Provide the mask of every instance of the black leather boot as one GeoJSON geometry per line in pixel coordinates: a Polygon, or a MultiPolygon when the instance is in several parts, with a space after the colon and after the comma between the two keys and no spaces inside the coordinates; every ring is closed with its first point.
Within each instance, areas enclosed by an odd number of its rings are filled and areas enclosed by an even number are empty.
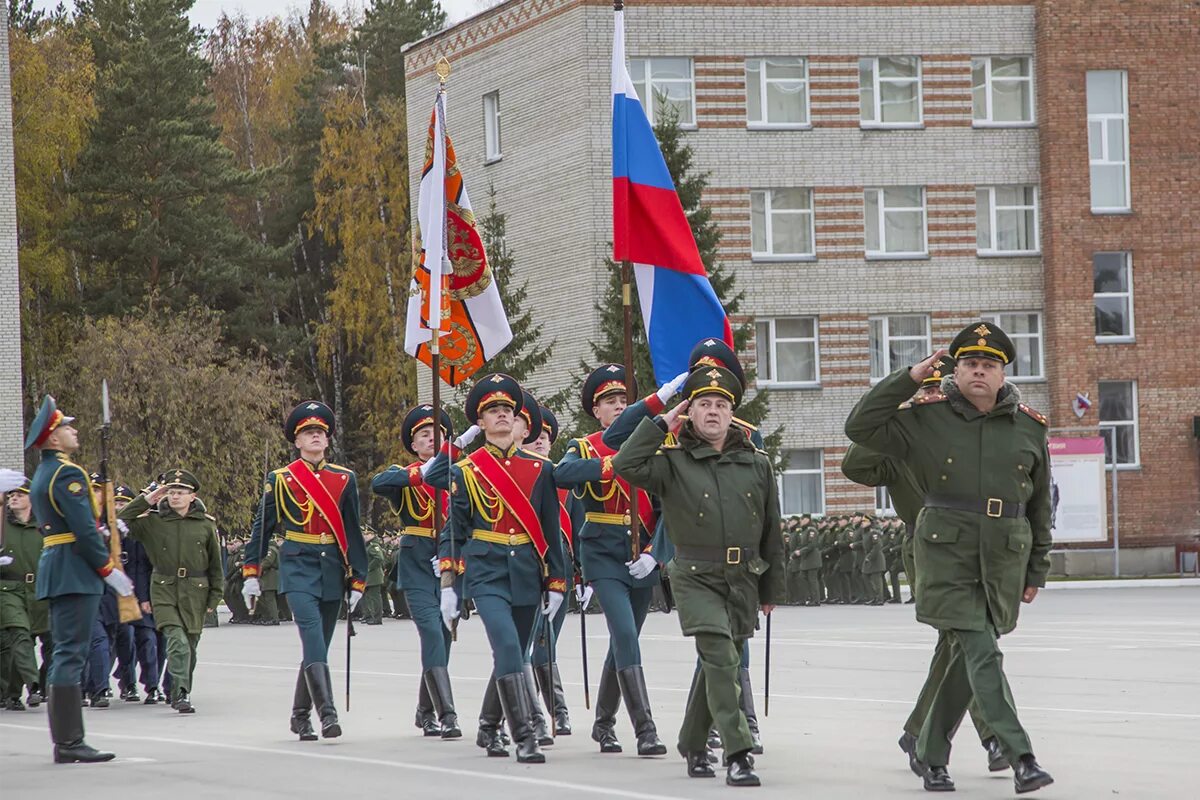
{"type": "Polygon", "coordinates": [[[600,743],[600,753],[622,753],[622,747],[615,734],[616,714],[620,704],[621,692],[616,672],[605,667],[602,671],[596,702],[596,714],[591,736],[595,742],[600,743]]]}
{"type": "Polygon", "coordinates": [[[753,692],[749,668],[739,668],[739,681],[741,692],[740,704],[747,721],[752,740],[752,747],[751,752],[756,755],[762,754],[764,750],[760,735],[759,727],[753,699],[753,692]]]}
{"type": "Polygon", "coordinates": [[[642,665],[634,665],[619,671],[618,678],[622,693],[637,739],[637,751],[639,756],[651,756],[666,755],[667,749],[657,735],[656,725],[653,720],[642,665]]]}
{"type": "Polygon", "coordinates": [[[753,763],[748,750],[732,755],[728,760],[728,764],[726,781],[727,785],[739,787],[756,787],[761,785],[760,779],[753,770],[753,763]]]}
{"type": "Polygon", "coordinates": [[[519,763],[545,763],[545,757],[541,751],[531,720],[533,713],[529,686],[525,674],[521,672],[501,676],[496,679],[497,688],[504,714],[507,720],[519,763]]]}
{"type": "Polygon", "coordinates": [[[309,693],[321,722],[321,737],[326,738],[335,738],[340,736],[342,732],[333,698],[332,683],[328,665],[324,662],[309,664],[305,669],[305,676],[309,693]]]}
{"type": "Polygon", "coordinates": [[[522,672],[525,682],[531,711],[530,722],[534,730],[539,746],[545,747],[553,745],[554,741],[548,726],[546,716],[541,707],[538,697],[538,692],[532,664],[526,663],[522,672]]]}
{"type": "Polygon", "coordinates": [[[318,737],[311,724],[310,713],[312,702],[302,666],[298,672],[296,685],[294,693],[293,706],[290,722],[290,730],[299,736],[299,741],[316,741],[318,737]]]}
{"type": "Polygon", "coordinates": [[[422,677],[419,687],[419,695],[415,715],[415,726],[423,731],[423,735],[428,737],[441,736],[441,730],[427,683],[422,677]]]}
{"type": "Polygon", "coordinates": [[[698,751],[691,751],[683,753],[687,766],[687,773],[688,777],[697,778],[715,778],[715,772],[709,759],[707,750],[700,750],[698,751]]]}
{"type": "Polygon", "coordinates": [[[1054,781],[1050,774],[1041,768],[1032,754],[1026,754],[1019,757],[1017,763],[1013,765],[1015,790],[1017,794],[1028,793],[1052,784],[1054,781]]]}
{"type": "Polygon", "coordinates": [[[545,703],[547,712],[555,718],[554,735],[559,736],[566,736],[571,735],[572,731],[560,674],[556,665],[545,664],[534,668],[539,688],[545,703]]]}
{"type": "Polygon", "coordinates": [[[990,772],[997,772],[1007,770],[1010,766],[1007,758],[1004,754],[996,737],[989,737],[983,744],[988,756],[988,768],[990,772]]]}
{"type": "Polygon", "coordinates": [[[906,731],[902,735],[898,741],[899,748],[908,756],[908,761],[911,771],[919,777],[923,777],[924,772],[924,768],[916,757],[918,737],[910,734],[906,731]]]}
{"type": "Polygon", "coordinates": [[[453,699],[448,671],[446,667],[434,667],[424,673],[424,682],[438,717],[441,739],[454,739],[461,738],[462,734],[458,721],[453,699]]]}
{"type": "Polygon", "coordinates": [[[498,693],[495,677],[491,677],[486,688],[480,713],[476,744],[486,750],[488,757],[503,757],[507,758],[509,754],[500,737],[500,727],[503,716],[503,712],[498,693]]]}
{"type": "Polygon", "coordinates": [[[89,746],[84,740],[84,732],[81,699],[83,694],[78,684],[66,686],[53,684],[48,687],[49,721],[52,740],[54,744],[54,763],[92,763],[109,761],[115,757],[113,753],[99,751],[89,746]]]}
{"type": "Polygon", "coordinates": [[[946,766],[926,766],[922,777],[923,781],[924,789],[931,792],[951,792],[956,791],[955,785],[948,772],[946,766]]]}
{"type": "Polygon", "coordinates": [[[719,732],[713,727],[709,732],[707,742],[707,746],[710,750],[723,749],[723,744],[719,732]]]}

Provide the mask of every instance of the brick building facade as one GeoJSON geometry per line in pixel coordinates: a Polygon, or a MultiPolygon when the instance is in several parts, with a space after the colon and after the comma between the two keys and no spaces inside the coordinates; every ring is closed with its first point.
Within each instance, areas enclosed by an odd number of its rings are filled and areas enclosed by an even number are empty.
{"type": "MultiPolygon", "coordinates": [[[[1021,356],[1012,376],[1027,402],[1045,412],[1055,427],[1098,427],[1101,412],[1119,413],[1125,380],[1136,381],[1136,425],[1117,423],[1120,452],[1131,438],[1141,455],[1120,472],[1122,546],[1166,545],[1199,528],[1200,458],[1189,420],[1200,411],[1200,391],[1163,339],[1197,326],[1196,287],[1184,279],[1196,271],[1196,104],[1183,99],[1193,89],[1196,12],[1171,3],[1140,3],[1134,19],[1125,2],[1029,3],[802,0],[633,0],[626,7],[627,57],[644,102],[677,102],[698,169],[710,173],[705,199],[722,230],[721,261],[736,275],[758,335],[745,360],[757,362],[759,384],[772,386],[770,428],[783,424],[792,462],[783,480],[785,511],[837,512],[877,506],[875,494],[842,478],[845,414],[876,377],[946,342],[967,322],[989,314],[1018,337],[1021,356]],[[1095,215],[1089,207],[1087,71],[1094,69],[1127,70],[1133,213],[1095,215]],[[1136,332],[1118,345],[1097,338],[1094,305],[1130,301],[1120,288],[1093,298],[1092,252],[1134,252],[1136,332]],[[1088,392],[1094,408],[1079,422],[1070,411],[1075,392],[1088,392]]],[[[450,58],[449,127],[478,211],[492,186],[508,224],[506,242],[537,299],[546,337],[556,340],[554,361],[534,383],[543,392],[569,383],[600,323],[592,305],[608,281],[603,265],[611,237],[610,120],[611,3],[600,0],[512,0],[409,47],[406,54],[413,191],[417,190],[437,57],[450,58]]],[[[1110,184],[1120,165],[1097,164],[1110,184]]]]}
{"type": "Polygon", "coordinates": [[[0,361],[4,366],[0,371],[0,440],[0,466],[20,469],[23,465],[23,449],[20,298],[13,142],[11,85],[10,81],[7,4],[0,12],[4,22],[0,35],[0,361]]]}

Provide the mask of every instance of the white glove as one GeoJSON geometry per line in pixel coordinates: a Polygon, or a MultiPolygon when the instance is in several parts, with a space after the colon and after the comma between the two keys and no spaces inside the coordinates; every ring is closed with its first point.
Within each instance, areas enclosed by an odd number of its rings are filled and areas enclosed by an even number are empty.
{"type": "Polygon", "coordinates": [[[130,596],[133,592],[133,583],[123,571],[114,568],[111,572],[103,578],[104,582],[111,587],[121,596],[130,596]]]}
{"type": "Polygon", "coordinates": [[[123,534],[128,534],[129,529],[125,521],[119,518],[118,517],[117,524],[118,530],[123,534]]]}
{"type": "Polygon", "coordinates": [[[247,607],[251,606],[251,598],[261,596],[262,592],[260,582],[257,577],[249,577],[245,579],[242,591],[247,607]]]}
{"type": "Polygon", "coordinates": [[[635,579],[640,579],[644,578],[653,572],[657,565],[656,559],[650,553],[642,553],[637,559],[626,564],[630,575],[635,579]]]}
{"type": "Polygon", "coordinates": [[[4,555],[0,557],[0,567],[9,565],[13,563],[14,559],[12,556],[4,555]]]}
{"type": "Polygon", "coordinates": [[[478,425],[472,425],[459,436],[453,443],[455,447],[462,449],[469,445],[482,432],[478,425]]]}
{"type": "Polygon", "coordinates": [[[576,586],[576,597],[581,611],[585,611],[590,603],[593,595],[593,586],[581,584],[576,586]]]}
{"type": "Polygon", "coordinates": [[[19,487],[25,482],[25,477],[23,473],[19,471],[6,468],[0,468],[0,493],[6,493],[19,487]]]}
{"type": "Polygon", "coordinates": [[[433,574],[435,578],[440,578],[441,574],[440,561],[439,557],[435,556],[430,559],[433,574]]]}
{"type": "Polygon", "coordinates": [[[457,596],[453,587],[446,587],[441,589],[441,613],[443,621],[446,627],[450,628],[453,620],[459,617],[459,605],[457,596]]]}
{"type": "Polygon", "coordinates": [[[677,394],[687,380],[689,373],[683,372],[667,383],[662,386],[655,394],[663,405],[676,394],[677,394]]]}
{"type": "Polygon", "coordinates": [[[353,612],[363,596],[363,592],[356,590],[351,590],[349,596],[349,612],[353,612]]]}
{"type": "Polygon", "coordinates": [[[564,602],[564,593],[550,590],[547,594],[548,601],[546,606],[542,610],[543,614],[552,620],[564,602]]]}
{"type": "Polygon", "coordinates": [[[421,477],[424,478],[427,476],[432,467],[434,459],[432,458],[422,464],[419,470],[421,477]]]}

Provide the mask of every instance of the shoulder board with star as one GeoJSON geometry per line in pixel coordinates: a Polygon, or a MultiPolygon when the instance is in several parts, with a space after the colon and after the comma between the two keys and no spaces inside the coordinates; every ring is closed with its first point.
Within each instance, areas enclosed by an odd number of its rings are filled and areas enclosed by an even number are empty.
{"type": "Polygon", "coordinates": [[[1049,425],[1046,416],[1029,406],[1021,402],[1018,407],[1022,412],[1039,423],[1044,426],[1049,425]]]}
{"type": "Polygon", "coordinates": [[[758,427],[746,421],[736,417],[732,417],[733,424],[748,431],[759,431],[758,427]]]}
{"type": "Polygon", "coordinates": [[[204,516],[209,520],[215,523],[216,521],[215,517],[209,514],[205,513],[204,516]]]}
{"type": "Polygon", "coordinates": [[[524,448],[519,448],[518,452],[528,457],[541,461],[548,462],[552,460],[534,451],[524,448]]]}
{"type": "Polygon", "coordinates": [[[347,473],[353,474],[353,472],[350,468],[340,465],[328,462],[325,464],[325,468],[347,473]]]}

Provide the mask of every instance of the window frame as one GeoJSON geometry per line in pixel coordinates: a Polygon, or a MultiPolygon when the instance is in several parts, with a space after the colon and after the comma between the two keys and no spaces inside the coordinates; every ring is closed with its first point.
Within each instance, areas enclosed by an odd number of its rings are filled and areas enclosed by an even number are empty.
{"type": "Polygon", "coordinates": [[[897,129],[901,130],[924,129],[923,88],[923,58],[918,55],[897,54],[885,56],[865,56],[859,58],[859,97],[860,129],[883,130],[897,129]],[[880,88],[881,81],[891,83],[916,82],[917,120],[912,122],[881,122],[882,98],[880,88]],[[881,78],[879,68],[880,57],[891,58],[916,58],[916,78],[881,78]],[[873,120],[864,120],[861,115],[862,97],[861,64],[862,60],[870,60],[872,64],[873,120]]]}
{"type": "Polygon", "coordinates": [[[496,163],[503,159],[502,136],[502,115],[500,103],[500,93],[497,89],[483,94],[484,132],[485,155],[484,160],[485,165],[496,163]],[[492,151],[492,142],[491,129],[494,125],[496,151],[492,151]],[[489,100],[493,100],[493,107],[489,110],[489,100]]]}
{"type": "MultiPolygon", "coordinates": [[[[1041,254],[1040,241],[1040,193],[1038,185],[1028,184],[1002,184],[996,185],[976,186],[976,208],[977,256],[986,257],[1037,256],[1041,254]],[[1035,248],[1023,250],[997,250],[998,236],[997,224],[998,210],[996,199],[996,190],[1002,188],[1033,189],[1033,236],[1035,248]],[[978,244],[979,212],[978,194],[981,190],[988,192],[990,245],[987,249],[979,249],[978,244]]],[[[1028,206],[1020,205],[1018,206],[1005,206],[1005,210],[1029,210],[1028,206]]]]}
{"type": "MultiPolygon", "coordinates": [[[[633,62],[641,62],[645,79],[646,92],[647,96],[644,100],[639,95],[643,108],[652,127],[657,124],[655,104],[654,80],[652,76],[652,62],[657,59],[665,59],[686,58],[689,70],[689,76],[686,80],[690,88],[690,98],[692,114],[692,120],[689,124],[680,120],[679,127],[684,130],[696,130],[698,126],[698,111],[696,95],[695,66],[695,58],[691,56],[667,55],[630,57],[630,67],[633,62]]],[[[664,79],[671,83],[682,83],[685,79],[664,79]]],[[[630,79],[636,90],[638,83],[632,76],[631,71],[630,79]]]]}
{"type": "Polygon", "coordinates": [[[871,323],[878,320],[883,322],[884,349],[888,362],[887,367],[881,376],[870,375],[870,383],[873,385],[884,379],[896,369],[897,365],[891,364],[890,343],[894,338],[904,340],[914,340],[916,337],[906,335],[897,337],[893,337],[890,332],[890,319],[895,318],[911,317],[923,319],[925,328],[924,339],[925,344],[924,351],[929,353],[933,352],[932,348],[931,315],[927,313],[898,313],[890,314],[872,315],[868,317],[868,368],[871,369],[871,323]]]}
{"type": "MultiPolygon", "coordinates": [[[[808,130],[813,128],[811,108],[811,84],[809,68],[809,58],[805,56],[761,56],[745,58],[746,84],[746,122],[748,130],[808,130]],[[802,80],[804,87],[804,114],[806,121],[802,123],[773,123],[766,119],[755,121],[750,119],[749,86],[749,63],[758,62],[760,76],[759,101],[764,117],[767,117],[767,84],[773,81],[766,76],[766,62],[773,58],[789,58],[798,59],[803,63],[804,75],[803,79],[787,79],[787,83],[802,80]]],[[[783,82],[780,78],[773,82],[783,82]]]]}
{"type": "Polygon", "coordinates": [[[1039,375],[1019,376],[1006,373],[1005,381],[1015,383],[1037,383],[1046,381],[1045,354],[1045,339],[1044,316],[1043,312],[1039,310],[1031,310],[1020,309],[1016,310],[992,311],[981,313],[980,319],[995,325],[1005,331],[1009,338],[1016,344],[1016,340],[1037,338],[1037,347],[1038,363],[1040,371],[1039,375]],[[1010,331],[1011,326],[1005,327],[1000,320],[1003,315],[1035,315],[1038,321],[1038,331],[1036,335],[1025,333],[1014,333],[1010,331]]]}
{"type": "MultiPolygon", "coordinates": [[[[1011,54],[1013,55],[992,55],[972,57],[971,69],[973,74],[976,60],[986,62],[985,73],[985,102],[987,109],[987,119],[975,119],[973,106],[972,128],[1026,128],[1037,127],[1035,65],[1035,61],[1032,55],[1011,54]],[[993,88],[992,61],[997,58],[1023,58],[1029,62],[1029,76],[1016,78],[1004,77],[995,80],[1013,83],[1027,81],[1029,86],[1030,106],[1030,119],[1019,121],[997,121],[993,119],[993,88]]],[[[975,84],[972,77],[972,90],[975,84]]]]}
{"type": "Polygon", "coordinates": [[[815,222],[815,201],[813,189],[810,187],[778,187],[773,189],[754,189],[750,191],[750,204],[749,221],[751,228],[750,246],[752,262],[781,262],[816,261],[815,222]],[[754,247],[754,198],[755,194],[762,194],[764,198],[764,211],[765,239],[767,246],[771,247],[773,226],[772,217],[773,213],[803,215],[808,215],[808,233],[811,249],[810,253],[781,254],[770,252],[755,252],[754,247]],[[783,188],[793,191],[802,190],[808,193],[809,210],[784,209],[777,212],[772,207],[773,194],[783,188]]]}
{"type": "Polygon", "coordinates": [[[892,518],[897,518],[898,514],[894,506],[894,502],[886,484],[882,484],[874,487],[874,491],[875,513],[877,517],[892,518]]]}
{"type": "Polygon", "coordinates": [[[1098,383],[1098,396],[1101,392],[1104,383],[1127,384],[1131,385],[1132,419],[1116,421],[1108,420],[1099,420],[1098,427],[1102,438],[1106,438],[1105,430],[1121,427],[1132,427],[1133,433],[1134,461],[1130,463],[1115,463],[1117,455],[1116,439],[1111,442],[1111,447],[1114,463],[1109,463],[1106,455],[1105,466],[1107,472],[1115,468],[1119,471],[1134,470],[1141,470],[1140,451],[1140,421],[1138,383],[1137,379],[1127,380],[1107,380],[1101,379],[1098,383]]]}
{"type": "Polygon", "coordinates": [[[1122,113],[1087,113],[1087,124],[1089,163],[1089,204],[1092,215],[1128,214],[1132,213],[1132,193],[1130,163],[1130,138],[1128,84],[1128,70],[1088,70],[1085,74],[1085,110],[1087,101],[1086,94],[1086,77],[1093,72],[1112,72],[1120,75],[1121,87],[1122,113]],[[1116,165],[1123,164],[1124,187],[1126,204],[1122,206],[1096,206],[1091,203],[1092,177],[1091,170],[1093,166],[1116,165]],[[1121,119],[1123,123],[1123,161],[1111,161],[1108,145],[1108,121],[1121,119]],[[1091,130],[1093,122],[1099,122],[1101,131],[1101,145],[1105,158],[1099,159],[1091,159],[1091,130]]]}
{"type": "Polygon", "coordinates": [[[758,325],[767,324],[769,329],[768,353],[770,358],[769,369],[771,376],[778,376],[778,365],[777,345],[780,340],[776,333],[776,321],[781,320],[812,320],[813,334],[812,339],[789,337],[784,339],[785,343],[799,342],[803,343],[812,342],[813,349],[814,379],[809,381],[782,381],[775,378],[763,378],[760,370],[756,378],[757,385],[773,388],[790,389],[821,388],[819,316],[815,315],[788,315],[780,317],[755,318],[755,334],[758,338],[758,325]]]}
{"type": "Polygon", "coordinates": [[[790,455],[788,466],[779,472],[777,478],[777,491],[779,499],[779,507],[781,515],[785,517],[794,513],[799,514],[825,514],[827,502],[825,482],[825,454],[823,448],[803,447],[788,448],[789,453],[796,451],[811,451],[816,452],[819,466],[815,469],[798,469],[791,466],[790,455]],[[784,486],[784,477],[790,475],[814,475],[818,477],[818,483],[820,498],[820,509],[815,511],[788,512],[784,506],[785,497],[784,486]]]}
{"type": "Polygon", "coordinates": [[[1099,297],[1127,297],[1128,327],[1130,333],[1123,335],[1104,335],[1096,334],[1094,338],[1097,344],[1124,344],[1136,342],[1136,335],[1134,301],[1133,262],[1132,251],[1106,250],[1093,252],[1093,279],[1095,274],[1094,258],[1098,255],[1109,255],[1118,254],[1124,257],[1127,290],[1123,292],[1106,292],[1098,293],[1093,290],[1093,308],[1095,312],[1095,300],[1099,297]]]}
{"type": "MultiPolygon", "coordinates": [[[[863,191],[864,237],[864,256],[866,260],[908,260],[929,258],[927,190],[925,186],[884,186],[866,187],[863,191]],[[883,200],[887,189],[919,188],[921,196],[921,230],[924,249],[920,251],[909,251],[887,252],[886,247],[886,228],[885,224],[887,209],[883,200]],[[869,249],[869,234],[867,214],[867,196],[868,192],[879,192],[878,204],[878,215],[879,243],[886,249],[874,251],[869,249]]],[[[911,212],[917,209],[912,206],[892,209],[897,212],[911,212]]]]}

